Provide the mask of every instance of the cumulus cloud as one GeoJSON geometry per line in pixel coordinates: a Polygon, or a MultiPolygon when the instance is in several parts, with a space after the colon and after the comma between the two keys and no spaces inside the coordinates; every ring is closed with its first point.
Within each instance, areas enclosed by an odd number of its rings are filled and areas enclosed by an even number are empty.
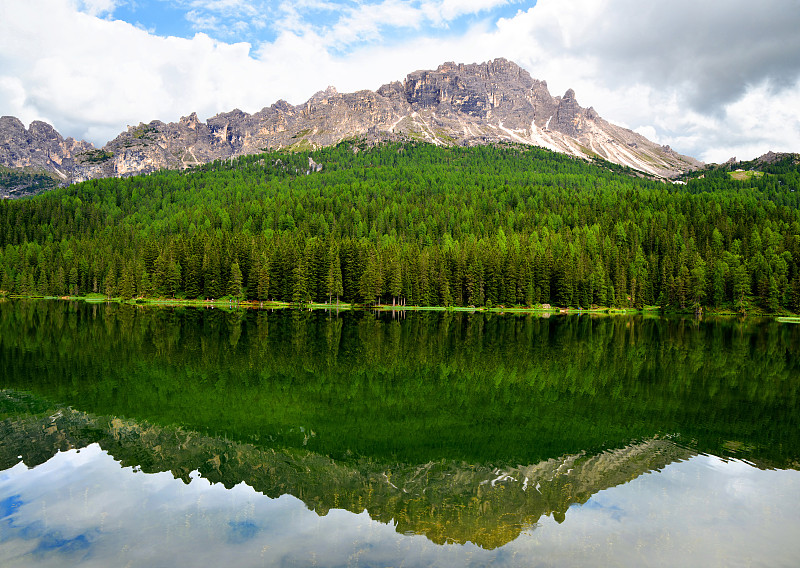
{"type": "Polygon", "coordinates": [[[796,2],[769,0],[758,4],[741,0],[710,2],[678,0],[641,3],[633,0],[577,0],[567,3],[550,0],[539,0],[536,6],[498,23],[498,34],[515,38],[516,59],[560,91],[572,85],[582,103],[594,105],[603,117],[632,128],[649,132],[661,141],[703,159],[720,160],[723,153],[740,149],[745,158],[771,149],[800,150],[800,132],[797,128],[797,114],[789,104],[800,96],[800,33],[800,5],[796,2]]]}
{"type": "Polygon", "coordinates": [[[129,124],[156,119],[173,120],[193,110],[209,115],[243,105],[254,106],[262,97],[259,86],[251,80],[263,74],[260,64],[249,56],[250,44],[225,44],[200,33],[191,39],[156,37],[126,22],[101,20],[73,10],[71,5],[55,0],[38,0],[34,2],[17,3],[5,11],[7,16],[0,25],[0,102],[4,114],[15,114],[25,122],[35,119],[48,120],[66,134],[87,138],[101,144],[129,124]]]}
{"type": "Polygon", "coordinates": [[[800,4],[783,0],[767,0],[757,3],[744,0],[732,0],[724,2],[698,2],[694,0],[677,0],[643,3],[633,0],[577,0],[567,4],[553,0],[540,0],[536,7],[515,19],[530,39],[552,51],[591,61],[596,69],[596,79],[608,86],[621,82],[641,82],[668,89],[677,87],[694,110],[712,112],[744,95],[748,88],[766,81],[777,91],[793,85],[800,72],[800,4]]]}
{"type": "Polygon", "coordinates": [[[128,125],[153,119],[174,120],[195,110],[204,118],[235,108],[253,112],[282,98],[296,105],[330,83],[340,90],[375,89],[416,69],[432,68],[445,61],[478,62],[502,56],[518,62],[535,77],[546,80],[554,95],[573,87],[582,106],[594,106],[601,116],[703,160],[721,161],[734,154],[745,160],[768,150],[800,151],[800,33],[800,12],[796,1],[765,0],[757,5],[743,0],[699,2],[692,0],[637,2],[630,0],[527,0],[373,0],[175,0],[198,33],[190,38],[160,37],[112,17],[120,0],[33,0],[6,4],[0,24],[0,113],[18,115],[25,123],[37,118],[52,122],[61,132],[101,144],[128,125]]]}

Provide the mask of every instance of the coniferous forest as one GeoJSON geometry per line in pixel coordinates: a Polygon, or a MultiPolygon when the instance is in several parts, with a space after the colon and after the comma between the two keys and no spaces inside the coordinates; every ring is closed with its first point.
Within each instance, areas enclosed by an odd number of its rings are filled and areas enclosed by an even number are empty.
{"type": "Polygon", "coordinates": [[[763,175],[733,179],[725,167],[710,168],[684,185],[645,179],[607,162],[590,163],[538,148],[518,146],[446,148],[411,142],[369,146],[358,141],[310,152],[278,152],[248,156],[183,171],[165,171],[145,176],[94,180],[50,191],[28,199],[0,202],[0,292],[7,294],[56,296],[98,293],[114,297],[234,298],[309,303],[336,302],[433,306],[532,306],[545,303],[567,307],[659,305],[671,309],[718,308],[800,313],[800,174],[791,157],[763,168],[763,175]]]}

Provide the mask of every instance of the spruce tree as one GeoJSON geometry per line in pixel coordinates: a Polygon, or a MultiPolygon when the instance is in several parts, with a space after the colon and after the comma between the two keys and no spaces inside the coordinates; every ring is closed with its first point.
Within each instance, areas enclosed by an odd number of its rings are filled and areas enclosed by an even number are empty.
{"type": "Polygon", "coordinates": [[[230,272],[230,278],[227,287],[227,294],[237,298],[241,296],[242,292],[242,273],[238,263],[234,261],[231,265],[230,272]]]}
{"type": "Polygon", "coordinates": [[[59,266],[59,267],[51,284],[51,291],[54,295],[59,296],[63,296],[66,290],[65,271],[63,266],[59,266]]]}
{"type": "Polygon", "coordinates": [[[302,304],[307,303],[310,299],[310,295],[308,287],[308,282],[307,267],[301,258],[294,269],[293,274],[294,279],[291,298],[292,303],[297,304],[302,304]]]}
{"type": "Polygon", "coordinates": [[[129,299],[133,297],[135,293],[134,279],[131,265],[129,262],[123,269],[119,284],[119,294],[124,299],[129,299]]]}
{"type": "Polygon", "coordinates": [[[269,300],[270,278],[269,263],[266,258],[263,258],[257,269],[257,285],[256,298],[262,300],[269,300]]]}
{"type": "Polygon", "coordinates": [[[114,268],[112,264],[109,268],[104,280],[104,293],[108,298],[115,296],[117,292],[116,273],[114,268]]]}

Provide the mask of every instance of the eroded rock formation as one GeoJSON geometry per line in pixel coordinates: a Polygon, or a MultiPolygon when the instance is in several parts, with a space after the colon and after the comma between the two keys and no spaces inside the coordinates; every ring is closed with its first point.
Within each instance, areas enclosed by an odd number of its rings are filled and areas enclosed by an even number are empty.
{"type": "Polygon", "coordinates": [[[130,127],[99,150],[87,142],[65,139],[49,125],[35,121],[28,129],[15,117],[0,118],[0,164],[12,168],[30,168],[49,172],[66,184],[93,178],[147,173],[164,168],[184,168],[214,160],[280,148],[309,149],[335,144],[349,138],[395,139],[401,137],[445,145],[479,145],[504,141],[537,145],[584,158],[598,157],[657,176],[670,177],[700,166],[699,162],[651,142],[642,136],[604,121],[592,108],[581,108],[571,88],[561,97],[552,97],[545,82],[533,79],[527,71],[503,58],[479,64],[444,63],[435,70],[414,71],[401,82],[388,83],[375,91],[340,93],[332,86],[315,94],[305,103],[295,106],[281,100],[251,115],[238,109],[201,121],[194,112],[175,123],[155,121],[130,127]]]}

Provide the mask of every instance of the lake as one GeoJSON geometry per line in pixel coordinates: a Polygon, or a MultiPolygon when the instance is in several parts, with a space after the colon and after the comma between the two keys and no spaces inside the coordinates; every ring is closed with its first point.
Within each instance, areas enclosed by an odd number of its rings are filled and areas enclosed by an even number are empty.
{"type": "Polygon", "coordinates": [[[584,315],[556,316],[442,312],[233,311],[73,302],[68,301],[0,301],[0,566],[561,566],[796,566],[800,547],[800,325],[759,319],[584,315]]]}

